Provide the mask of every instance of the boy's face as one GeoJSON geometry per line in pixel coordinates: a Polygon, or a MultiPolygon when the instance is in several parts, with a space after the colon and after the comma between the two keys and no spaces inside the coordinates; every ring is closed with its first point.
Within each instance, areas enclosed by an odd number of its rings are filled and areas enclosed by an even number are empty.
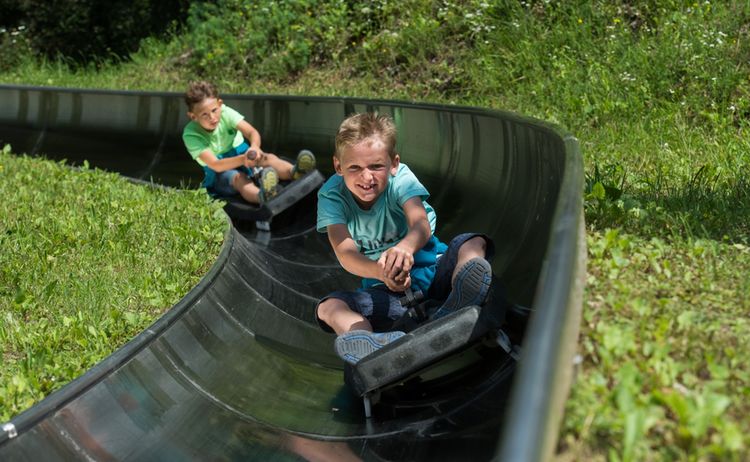
{"type": "Polygon", "coordinates": [[[364,209],[369,209],[386,189],[390,176],[396,174],[399,163],[399,158],[397,154],[394,160],[390,159],[384,143],[379,138],[370,138],[345,150],[341,155],[340,159],[334,156],[333,162],[336,172],[343,177],[345,185],[353,195],[357,203],[364,209]]]}
{"type": "Polygon", "coordinates": [[[196,103],[188,113],[189,118],[199,124],[204,129],[209,132],[214,130],[218,125],[221,115],[222,100],[219,98],[206,98],[202,102],[196,103]]]}

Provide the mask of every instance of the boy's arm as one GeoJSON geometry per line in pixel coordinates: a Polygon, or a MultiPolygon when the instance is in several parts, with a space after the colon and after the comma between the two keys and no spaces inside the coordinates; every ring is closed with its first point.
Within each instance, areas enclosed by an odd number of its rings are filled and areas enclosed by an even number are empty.
{"type": "Polygon", "coordinates": [[[219,159],[209,150],[204,150],[198,157],[210,168],[216,172],[221,172],[244,166],[246,166],[246,156],[243,155],[219,159]]]}
{"type": "Polygon", "coordinates": [[[347,228],[346,224],[334,224],[326,226],[329,240],[338,260],[344,269],[350,273],[365,278],[382,279],[382,272],[377,262],[371,260],[360,253],[358,248],[347,228]]]}
{"type": "Polygon", "coordinates": [[[413,255],[427,243],[431,236],[431,229],[421,197],[416,196],[407,200],[403,206],[408,228],[406,236],[394,246],[383,252],[377,263],[381,269],[381,275],[376,279],[390,279],[398,281],[405,280],[414,263],[413,255]]]}
{"type": "Polygon", "coordinates": [[[247,140],[250,140],[250,149],[257,150],[258,154],[262,154],[261,147],[261,136],[257,129],[245,120],[238,121],[237,128],[247,140]]]}

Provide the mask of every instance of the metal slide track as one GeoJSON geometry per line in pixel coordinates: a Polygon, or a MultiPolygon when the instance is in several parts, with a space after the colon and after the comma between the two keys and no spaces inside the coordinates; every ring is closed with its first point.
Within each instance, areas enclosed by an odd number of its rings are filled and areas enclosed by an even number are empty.
{"type": "MultiPolygon", "coordinates": [[[[545,461],[554,450],[564,403],[569,390],[581,311],[581,295],[585,271],[582,205],[583,166],[577,140],[556,126],[512,114],[486,109],[361,99],[228,94],[223,100],[248,118],[264,135],[264,150],[291,157],[304,147],[316,152],[323,175],[330,175],[335,129],[347,114],[369,110],[392,114],[400,132],[398,152],[432,194],[430,202],[438,213],[438,234],[445,242],[460,231],[486,232],[497,244],[492,271],[507,287],[511,300],[531,310],[506,314],[510,329],[523,343],[519,364],[487,357],[473,372],[436,392],[383,398],[381,410],[365,420],[360,400],[347,391],[342,376],[343,364],[332,351],[333,336],[316,326],[313,313],[317,299],[331,290],[357,283],[339,268],[325,237],[314,230],[314,199],[283,213],[269,233],[229,223],[220,256],[200,283],[157,322],[91,370],[3,425],[0,435],[0,460],[286,460],[473,460],[545,461]]],[[[80,162],[163,185],[187,187],[198,185],[202,173],[182,148],[180,133],[187,120],[179,93],[108,91],[0,85],[0,145],[10,143],[15,151],[80,162]]]]}

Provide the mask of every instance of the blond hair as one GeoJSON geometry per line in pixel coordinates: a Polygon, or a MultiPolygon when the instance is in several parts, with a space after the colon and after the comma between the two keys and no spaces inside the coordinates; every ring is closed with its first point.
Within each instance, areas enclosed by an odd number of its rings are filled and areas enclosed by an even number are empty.
{"type": "Polygon", "coordinates": [[[347,149],[371,138],[377,138],[385,144],[389,156],[393,161],[397,153],[395,149],[397,130],[392,118],[386,115],[380,115],[377,113],[367,112],[369,113],[361,113],[350,116],[341,123],[335,139],[335,156],[340,159],[343,152],[347,149]]]}

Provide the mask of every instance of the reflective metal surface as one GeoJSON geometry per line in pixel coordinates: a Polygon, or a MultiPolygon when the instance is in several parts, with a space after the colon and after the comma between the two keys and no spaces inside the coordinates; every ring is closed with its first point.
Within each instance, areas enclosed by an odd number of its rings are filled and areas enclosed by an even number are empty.
{"type": "MultiPolygon", "coordinates": [[[[333,336],[322,332],[313,321],[316,299],[332,290],[355,285],[357,280],[340,269],[324,237],[314,230],[314,203],[292,209],[277,219],[271,233],[230,226],[221,256],[200,284],[153,326],[77,380],[9,422],[18,434],[0,433],[0,460],[491,460],[543,460],[551,452],[570,379],[571,362],[580,318],[584,250],[581,195],[582,164],[576,140],[553,126],[507,113],[470,108],[355,99],[226,95],[225,102],[245,115],[264,135],[264,150],[291,157],[304,147],[316,152],[322,173],[332,174],[333,138],[341,119],[354,112],[374,110],[393,115],[400,133],[398,151],[433,195],[429,201],[438,211],[438,235],[445,240],[462,231],[482,231],[492,236],[498,250],[492,267],[515,302],[532,308],[531,320],[521,319],[517,334],[523,336],[523,354],[518,369],[503,356],[481,358],[460,375],[441,378],[439,384],[409,395],[384,395],[373,419],[364,420],[362,404],[344,388],[341,362],[332,351],[333,336]]],[[[179,137],[186,118],[180,94],[119,92],[0,86],[0,144],[10,143],[15,151],[66,159],[173,186],[197,186],[203,173],[185,152],[179,137]]]]}

